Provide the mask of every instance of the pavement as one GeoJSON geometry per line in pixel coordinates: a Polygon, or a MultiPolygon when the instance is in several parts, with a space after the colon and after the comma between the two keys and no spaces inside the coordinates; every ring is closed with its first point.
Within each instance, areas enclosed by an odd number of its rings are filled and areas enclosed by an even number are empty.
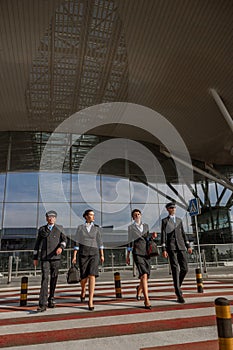
{"type": "Polygon", "coordinates": [[[87,302],[80,303],[80,284],[67,285],[65,273],[59,276],[56,294],[57,305],[55,309],[48,309],[42,313],[36,313],[40,283],[40,276],[29,276],[27,302],[25,306],[20,306],[21,276],[12,278],[12,282],[8,285],[6,278],[0,278],[0,348],[15,350],[59,350],[63,349],[100,350],[118,350],[122,348],[129,350],[196,350],[200,348],[207,350],[219,350],[214,302],[216,298],[223,297],[229,300],[231,313],[233,306],[233,280],[232,267],[219,267],[208,269],[208,273],[203,275],[203,293],[198,293],[196,282],[195,269],[191,268],[182,286],[186,304],[178,304],[175,298],[171,275],[166,267],[153,270],[149,282],[149,293],[152,306],[151,310],[145,310],[143,300],[137,301],[135,297],[138,278],[133,276],[129,270],[101,272],[96,284],[94,303],[95,311],[88,311],[87,302]],[[116,271],[120,271],[122,298],[116,298],[114,279],[114,275],[116,271]]]}

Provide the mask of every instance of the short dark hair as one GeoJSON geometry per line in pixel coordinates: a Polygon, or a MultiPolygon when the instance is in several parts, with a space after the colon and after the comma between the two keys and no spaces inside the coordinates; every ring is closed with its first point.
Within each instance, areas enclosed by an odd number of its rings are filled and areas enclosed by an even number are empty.
{"type": "Polygon", "coordinates": [[[141,215],[141,211],[138,209],[134,209],[131,213],[132,219],[134,214],[134,213],[139,212],[141,215]]]}
{"type": "Polygon", "coordinates": [[[86,216],[88,216],[89,213],[94,211],[92,209],[88,209],[86,210],[85,211],[83,214],[84,219],[86,216]]]}

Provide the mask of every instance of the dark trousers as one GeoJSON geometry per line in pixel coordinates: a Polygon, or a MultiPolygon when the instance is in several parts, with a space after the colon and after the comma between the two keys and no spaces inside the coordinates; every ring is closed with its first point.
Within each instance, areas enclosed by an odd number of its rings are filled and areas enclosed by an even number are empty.
{"type": "Polygon", "coordinates": [[[185,251],[175,250],[169,250],[168,252],[170,263],[172,274],[175,291],[175,292],[177,296],[178,297],[182,296],[182,292],[180,288],[185,277],[188,271],[188,266],[186,253],[185,251]]]}
{"type": "Polygon", "coordinates": [[[47,304],[47,300],[52,300],[54,297],[55,290],[59,271],[60,264],[60,260],[51,260],[49,261],[42,261],[41,264],[42,275],[41,286],[40,294],[39,299],[39,305],[45,305],[47,304]],[[49,274],[50,276],[50,290],[49,299],[48,296],[48,290],[49,274]]]}

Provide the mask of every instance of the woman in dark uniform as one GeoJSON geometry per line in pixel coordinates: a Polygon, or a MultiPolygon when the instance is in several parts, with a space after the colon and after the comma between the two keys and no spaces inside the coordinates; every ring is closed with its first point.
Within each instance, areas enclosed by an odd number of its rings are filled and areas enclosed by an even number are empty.
{"type": "Polygon", "coordinates": [[[136,296],[137,300],[141,300],[140,299],[142,292],[144,296],[144,304],[146,309],[151,309],[151,306],[148,293],[148,278],[150,275],[150,258],[147,254],[147,238],[154,238],[158,237],[156,231],[151,234],[149,232],[149,228],[148,224],[143,224],[141,220],[142,216],[140,209],[134,209],[132,212],[132,217],[134,221],[128,228],[128,244],[126,262],[128,264],[130,264],[130,250],[133,254],[133,259],[135,263],[139,273],[140,283],[137,287],[137,291],[136,296]]]}
{"type": "Polygon", "coordinates": [[[99,259],[103,264],[104,258],[103,245],[99,226],[94,224],[94,213],[90,208],[84,212],[83,216],[87,223],[78,226],[76,233],[76,245],[74,248],[74,252],[73,256],[72,263],[76,263],[77,252],[79,252],[78,257],[80,271],[81,281],[81,293],[80,297],[82,303],[85,299],[86,285],[88,280],[89,300],[88,306],[90,311],[94,310],[93,301],[94,292],[95,286],[95,278],[98,277],[98,271],[99,259]]]}

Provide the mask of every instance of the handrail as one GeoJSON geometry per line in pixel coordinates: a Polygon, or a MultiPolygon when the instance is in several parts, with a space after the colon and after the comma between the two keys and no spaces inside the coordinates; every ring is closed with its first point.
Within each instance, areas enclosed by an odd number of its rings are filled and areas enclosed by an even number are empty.
{"type": "MultiPolygon", "coordinates": [[[[33,250],[28,249],[26,250],[0,250],[0,277],[8,276],[9,284],[12,277],[16,277],[20,274],[33,274],[35,275],[40,272],[40,266],[36,269],[33,264],[33,250]]],[[[207,267],[212,265],[217,266],[223,265],[225,266],[233,264],[233,243],[223,244],[200,244],[202,255],[202,263],[205,271],[207,271],[207,267]]],[[[125,261],[126,251],[126,247],[105,248],[105,264],[100,268],[105,269],[132,269],[134,265],[127,266],[125,261]]],[[[66,248],[64,253],[62,256],[61,267],[60,271],[66,272],[71,263],[72,252],[73,248],[66,248]]],[[[156,268],[168,265],[168,261],[161,256],[152,259],[152,268],[156,268]]],[[[192,255],[188,257],[190,265],[198,265],[198,256],[197,245],[193,245],[194,250],[192,255]]]]}

